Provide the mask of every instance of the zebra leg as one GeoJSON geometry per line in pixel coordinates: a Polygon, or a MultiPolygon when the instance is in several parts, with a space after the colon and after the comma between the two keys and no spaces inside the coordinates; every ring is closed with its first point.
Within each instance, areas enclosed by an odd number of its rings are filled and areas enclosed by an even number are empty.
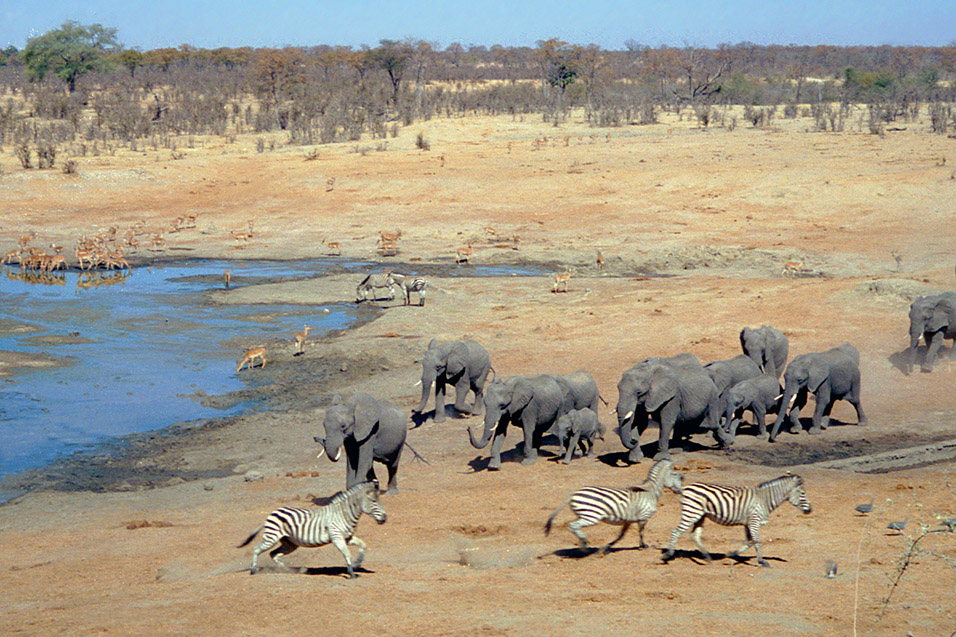
{"type": "Polygon", "coordinates": [[[759,534],[760,520],[752,520],[748,527],[748,535],[755,548],[758,564],[763,567],[770,567],[771,565],[767,561],[763,559],[759,538],[759,534]]]}
{"type": "Polygon", "coordinates": [[[647,520],[638,521],[639,529],[640,540],[639,549],[643,549],[648,547],[645,541],[644,536],[644,530],[647,524],[647,520]]]}
{"type": "Polygon", "coordinates": [[[588,550],[588,540],[581,530],[584,527],[590,526],[596,523],[598,520],[589,520],[584,518],[580,518],[568,524],[568,528],[579,540],[579,548],[582,550],[588,550]]]}
{"type": "Polygon", "coordinates": [[[289,568],[279,559],[283,556],[288,555],[295,551],[298,547],[290,540],[284,537],[280,541],[280,546],[270,552],[270,556],[276,564],[285,569],[289,568]]]}
{"type": "Polygon", "coordinates": [[[363,561],[365,556],[365,551],[367,547],[366,543],[354,535],[348,542],[348,545],[359,546],[359,551],[358,556],[352,564],[353,569],[357,569],[363,561]]]}
{"type": "Polygon", "coordinates": [[[334,546],[338,549],[345,559],[349,579],[353,579],[356,577],[354,572],[350,554],[347,543],[340,533],[337,532],[333,535],[331,535],[330,539],[334,546]]]}
{"type": "Polygon", "coordinates": [[[753,537],[749,525],[745,527],[746,543],[736,550],[729,553],[729,557],[735,558],[748,549],[753,543],[753,537]]]}
{"type": "Polygon", "coordinates": [[[690,528],[690,527],[697,522],[689,518],[684,518],[682,512],[682,519],[679,525],[673,530],[670,542],[665,552],[663,557],[665,561],[673,557],[676,544],[680,536],[690,528]]]}
{"type": "MultiPolygon", "coordinates": [[[[621,531],[615,539],[604,546],[601,550],[600,554],[603,556],[607,554],[612,546],[621,540],[629,528],[632,522],[624,522],[622,525],[621,531]]],[[[643,528],[642,530],[642,539],[643,537],[643,528]]],[[[643,546],[643,540],[642,543],[643,546]]]]}
{"type": "Polygon", "coordinates": [[[704,518],[700,518],[694,525],[692,533],[693,539],[698,549],[708,563],[712,563],[712,558],[703,545],[701,541],[702,528],[704,520],[704,518]]]}

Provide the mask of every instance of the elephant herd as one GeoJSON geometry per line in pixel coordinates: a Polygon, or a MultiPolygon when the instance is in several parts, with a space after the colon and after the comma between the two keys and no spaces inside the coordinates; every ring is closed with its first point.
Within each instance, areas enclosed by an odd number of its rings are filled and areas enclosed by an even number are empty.
{"type": "MultiPolygon", "coordinates": [[[[669,458],[670,445],[681,443],[700,430],[710,431],[719,447],[731,447],[745,412],[751,411],[757,435],[774,443],[785,421],[791,434],[803,431],[799,416],[811,393],[816,400],[809,433],[817,434],[827,429],[834,402],[844,399],[855,407],[859,426],[868,424],[860,400],[861,381],[859,352],[849,343],[821,352],[801,354],[788,362],[789,341],[781,331],[766,325],[759,328],[746,327],[740,332],[741,355],[703,365],[692,353],[647,358],[624,372],[618,384],[617,425],[628,463],[637,463],[643,458],[639,438],[653,420],[660,428],[655,459],[669,458]],[[769,413],[776,416],[769,430],[765,419],[769,413]]],[[[584,455],[593,455],[595,439],[603,440],[606,429],[599,419],[598,403],[604,401],[592,376],[583,370],[565,376],[546,374],[495,379],[490,356],[483,346],[472,340],[442,342],[432,339],[422,359],[421,400],[414,411],[421,416],[434,386],[436,423],[446,420],[446,386],[455,386],[455,410],[464,414],[484,414],[484,430],[479,438],[469,427],[469,441],[477,450],[491,445],[488,469],[500,470],[502,448],[509,424],[523,431],[523,464],[535,463],[546,433],[556,434],[566,464],[578,447],[584,455]],[[476,397],[471,407],[465,402],[469,391],[476,397]]],[[[325,416],[325,438],[315,437],[331,460],[337,461],[344,447],[347,460],[347,487],[374,477],[372,461],[384,463],[389,472],[388,490],[397,489],[397,468],[405,442],[407,416],[396,406],[365,393],[343,402],[337,396],[325,416]]],[[[956,338],[956,292],[916,298],[910,309],[910,342],[905,365],[907,372],[913,367],[921,335],[928,347],[921,370],[930,372],[943,340],[956,338]]]]}

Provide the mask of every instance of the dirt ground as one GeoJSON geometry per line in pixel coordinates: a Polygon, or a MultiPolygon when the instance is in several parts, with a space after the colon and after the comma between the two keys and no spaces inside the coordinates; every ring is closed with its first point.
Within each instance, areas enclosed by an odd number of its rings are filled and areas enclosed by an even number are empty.
{"type": "MultiPolygon", "coordinates": [[[[78,237],[138,223],[165,234],[166,248],[134,252],[132,263],[200,257],[294,259],[326,255],[326,242],[340,241],[343,256],[427,273],[430,293],[426,307],[365,307],[359,327],[309,340],[304,356],[294,358],[291,340],[271,342],[269,367],[244,373],[246,392],[209,401],[260,400],[261,411],[132,438],[105,452],[16,478],[35,491],[0,507],[0,634],[573,634],[950,634],[956,627],[956,534],[934,533],[913,541],[956,514],[956,460],[920,465],[922,451],[903,469],[870,474],[816,466],[817,462],[956,439],[955,363],[943,360],[931,374],[903,374],[900,353],[907,345],[907,308],[914,296],[955,286],[954,140],[930,134],[924,121],[879,137],[858,132],[814,133],[809,119],[777,120],[775,127],[704,130],[670,115],[659,125],[595,131],[577,118],[555,129],[531,117],[437,120],[410,127],[379,152],[376,141],[319,147],[317,160],[295,146],[257,155],[253,136],[230,144],[198,138],[182,159],[151,151],[81,159],[79,174],[11,170],[12,160],[2,157],[0,247],[5,252],[32,229],[36,245],[73,245],[78,237]],[[361,520],[358,532],[370,548],[357,580],[346,580],[340,554],[331,547],[299,550],[286,561],[299,570],[248,576],[251,550],[234,548],[277,507],[327,496],[344,487],[344,466],[315,458],[323,413],[333,395],[365,390],[410,409],[417,404],[421,355],[430,339],[476,338],[490,351],[497,376],[589,370],[613,408],[621,373],[647,356],[692,352],[704,363],[738,354],[740,327],[772,324],[789,335],[791,356],[850,342],[862,352],[863,403],[871,424],[860,429],[849,404],[837,403],[832,427],[819,436],[785,434],[773,445],[742,432],[732,450],[716,451],[705,434],[693,439],[708,448],[673,454],[685,480],[753,485],[792,470],[804,477],[813,512],[806,516],[785,503],[762,529],[763,551],[773,568],[725,557],[743,539],[743,529],[706,524],[702,540],[716,557],[711,566],[699,559],[688,534],[680,540],[678,558],[663,566],[660,554],[679,518],[678,496],[667,492],[646,531],[651,548],[638,551],[635,529],[605,558],[580,554],[564,525],[573,518],[566,509],[548,538],[541,529],[550,512],[581,485],[631,485],[643,480],[651,462],[626,467],[619,461],[623,447],[611,428],[596,457],[559,465],[548,452],[532,467],[518,463],[516,429],[509,434],[502,470],[486,471],[488,453],[469,446],[466,426],[480,427],[479,417],[425,420],[407,438],[430,465],[405,459],[399,474],[400,493],[383,497],[388,523],[361,520]],[[551,294],[551,277],[453,277],[479,264],[532,265],[554,273],[573,266],[568,293],[551,294]],[[379,231],[402,231],[396,258],[376,255],[379,231]],[[196,228],[169,233],[174,218],[197,213],[196,228]],[[456,247],[473,246],[472,265],[454,265],[456,247]],[[781,276],[787,261],[803,262],[795,278],[781,276]],[[431,141],[429,153],[413,147],[418,131],[431,141]],[[873,513],[860,517],[853,506],[873,499],[873,513]],[[252,228],[252,239],[239,243],[229,232],[252,228]],[[889,532],[886,523],[906,519],[903,535],[889,532]],[[825,578],[827,560],[839,563],[836,578],[825,578]],[[594,264],[599,249],[607,262],[603,272],[594,264]]],[[[351,302],[358,275],[339,273],[324,279],[234,287],[210,295],[210,303],[351,302]]],[[[594,545],[611,539],[618,529],[603,525],[586,530],[594,545]]],[[[254,337],[229,345],[239,359],[254,337]]]]}

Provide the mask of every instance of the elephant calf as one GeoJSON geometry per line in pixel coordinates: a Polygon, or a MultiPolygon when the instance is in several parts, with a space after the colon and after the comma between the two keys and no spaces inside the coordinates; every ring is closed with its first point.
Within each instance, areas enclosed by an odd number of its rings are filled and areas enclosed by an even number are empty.
{"type": "Polygon", "coordinates": [[[590,457],[594,455],[594,442],[595,438],[603,440],[606,429],[604,425],[599,422],[597,414],[590,409],[575,409],[559,417],[554,426],[554,431],[558,436],[562,451],[566,453],[562,461],[566,465],[572,460],[575,447],[580,446],[582,454],[590,457]]]}
{"type": "Polygon", "coordinates": [[[765,419],[768,413],[777,413],[782,399],[782,391],[777,377],[769,372],[758,377],[747,379],[736,384],[726,394],[725,416],[726,420],[725,426],[731,437],[734,437],[744,412],[748,410],[753,414],[755,423],[759,431],[758,436],[765,439],[768,435],[765,419]]]}

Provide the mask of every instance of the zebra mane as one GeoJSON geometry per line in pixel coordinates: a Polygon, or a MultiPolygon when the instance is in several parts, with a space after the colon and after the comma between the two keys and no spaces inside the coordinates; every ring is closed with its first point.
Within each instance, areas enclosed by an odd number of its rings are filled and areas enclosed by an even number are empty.
{"type": "Polygon", "coordinates": [[[798,475],[788,473],[787,474],[759,484],[757,487],[761,489],[768,488],[782,483],[786,481],[791,481],[795,482],[790,487],[799,486],[803,484],[803,478],[798,475]]]}
{"type": "Polygon", "coordinates": [[[662,459],[654,464],[649,471],[648,476],[645,482],[657,482],[667,467],[673,467],[673,461],[669,459],[662,459]]]}
{"type": "Polygon", "coordinates": [[[377,488],[377,481],[365,481],[367,482],[358,483],[347,489],[336,493],[332,497],[329,504],[335,504],[346,500],[353,499],[357,494],[366,490],[369,486],[374,484],[377,488]]]}

